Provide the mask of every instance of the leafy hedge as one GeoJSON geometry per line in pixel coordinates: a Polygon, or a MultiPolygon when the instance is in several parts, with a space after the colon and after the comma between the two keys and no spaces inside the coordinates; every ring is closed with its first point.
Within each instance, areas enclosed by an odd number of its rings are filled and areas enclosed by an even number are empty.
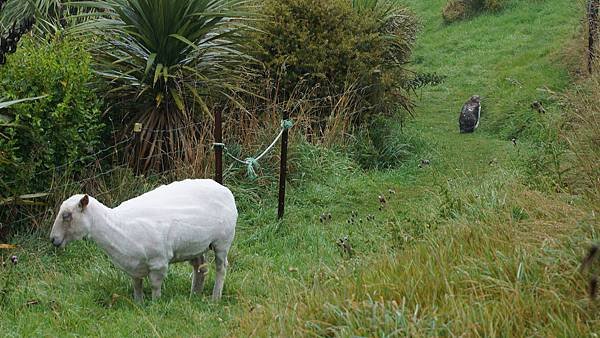
{"type": "MultiPolygon", "coordinates": [[[[300,84],[312,95],[308,99],[330,98],[345,93],[352,87],[352,96],[357,102],[355,122],[364,121],[367,116],[384,112],[395,112],[399,106],[408,112],[411,107],[407,84],[411,76],[402,66],[408,62],[417,31],[417,23],[413,16],[394,0],[365,1],[331,0],[266,0],[261,10],[267,18],[258,24],[258,32],[255,37],[259,47],[256,58],[264,63],[266,76],[276,82],[278,93],[288,98],[300,84]]],[[[316,110],[316,120],[323,121],[329,115],[336,100],[324,100],[321,109],[316,110]]]]}
{"type": "Polygon", "coordinates": [[[103,127],[99,101],[88,86],[93,76],[90,66],[90,57],[83,47],[74,41],[54,42],[39,45],[26,40],[4,66],[0,66],[0,99],[7,100],[46,95],[44,99],[17,104],[1,111],[0,132],[0,184],[3,197],[47,188],[47,181],[51,173],[48,169],[74,160],[93,152],[100,146],[103,127]],[[40,176],[38,172],[47,172],[40,176]]]}

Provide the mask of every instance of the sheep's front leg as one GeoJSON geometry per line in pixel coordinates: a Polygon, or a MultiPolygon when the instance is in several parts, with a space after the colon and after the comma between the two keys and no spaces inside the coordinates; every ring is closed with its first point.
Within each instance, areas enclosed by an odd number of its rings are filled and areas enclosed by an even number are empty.
{"type": "Polygon", "coordinates": [[[139,303],[143,303],[143,279],[141,278],[133,278],[134,299],[134,300],[139,303]]]}
{"type": "Polygon", "coordinates": [[[160,298],[161,294],[161,287],[163,280],[166,275],[167,271],[167,267],[157,270],[150,271],[149,278],[151,284],[152,290],[152,300],[156,300],[160,298]]]}

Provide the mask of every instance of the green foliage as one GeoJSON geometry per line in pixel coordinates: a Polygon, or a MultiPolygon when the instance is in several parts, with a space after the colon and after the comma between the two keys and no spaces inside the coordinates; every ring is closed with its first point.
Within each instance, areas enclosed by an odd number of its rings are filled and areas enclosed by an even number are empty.
{"type": "Polygon", "coordinates": [[[103,125],[101,121],[100,102],[90,90],[86,89],[93,77],[90,65],[90,55],[75,41],[49,43],[41,45],[26,41],[8,63],[0,68],[0,91],[6,100],[43,95],[47,96],[35,101],[23,102],[2,110],[3,121],[0,125],[0,157],[4,163],[0,168],[0,183],[2,183],[2,195],[6,196],[46,188],[50,171],[44,175],[34,174],[75,160],[93,151],[99,146],[103,125]]]}
{"type": "Polygon", "coordinates": [[[172,132],[142,132],[135,151],[136,158],[145,158],[141,163],[143,169],[173,165],[173,159],[188,159],[193,157],[192,144],[196,143],[194,128],[181,128],[198,121],[200,113],[208,113],[204,97],[210,94],[227,93],[236,90],[239,77],[245,70],[243,63],[248,61],[240,43],[239,34],[244,28],[243,19],[249,15],[242,0],[204,0],[182,1],[160,0],[106,0],[90,3],[90,8],[102,8],[105,15],[77,26],[77,30],[91,32],[98,41],[92,48],[99,74],[109,83],[106,94],[115,107],[116,120],[122,122],[127,131],[134,122],[140,122],[147,131],[177,129],[172,132]]]}
{"type": "Polygon", "coordinates": [[[443,10],[442,16],[447,23],[465,19],[482,11],[497,11],[503,9],[509,0],[449,0],[443,10]]]}
{"type": "Polygon", "coordinates": [[[446,77],[445,75],[441,75],[434,72],[435,73],[416,73],[406,84],[407,88],[414,90],[420,89],[427,86],[436,86],[441,84],[445,81],[446,77]]]}
{"type": "MultiPolygon", "coordinates": [[[[309,88],[317,88],[309,99],[317,99],[341,95],[349,88],[354,88],[354,98],[357,102],[355,121],[363,122],[371,113],[394,112],[401,106],[407,112],[412,106],[406,89],[404,85],[409,77],[402,66],[408,61],[416,34],[417,26],[414,17],[395,1],[356,1],[352,3],[345,0],[268,0],[263,3],[262,11],[268,19],[258,23],[259,31],[266,34],[256,33],[256,39],[260,47],[256,57],[265,64],[268,77],[278,80],[278,90],[289,98],[299,83],[309,88]]],[[[315,119],[322,123],[332,110],[332,106],[325,101],[322,108],[315,111],[315,119]]]]}

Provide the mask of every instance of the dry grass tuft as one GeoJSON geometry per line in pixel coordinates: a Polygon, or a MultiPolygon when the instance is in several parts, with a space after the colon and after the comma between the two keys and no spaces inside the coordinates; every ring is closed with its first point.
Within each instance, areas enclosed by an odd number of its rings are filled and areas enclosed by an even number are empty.
{"type": "Polygon", "coordinates": [[[568,182],[573,192],[587,194],[593,202],[597,211],[600,207],[600,106],[598,102],[598,93],[600,93],[600,73],[597,73],[583,80],[567,93],[564,110],[565,126],[562,130],[561,137],[568,143],[570,151],[567,155],[569,162],[573,167],[568,178],[568,182]]]}

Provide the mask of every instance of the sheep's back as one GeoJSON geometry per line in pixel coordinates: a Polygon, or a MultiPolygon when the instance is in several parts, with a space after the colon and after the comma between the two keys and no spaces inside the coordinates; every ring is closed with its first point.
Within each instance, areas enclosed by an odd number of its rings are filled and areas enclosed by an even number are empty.
{"type": "Polygon", "coordinates": [[[201,218],[218,220],[235,223],[237,212],[233,196],[228,189],[212,180],[204,179],[189,179],[161,186],[151,191],[124,202],[114,209],[120,216],[131,218],[150,218],[156,221],[164,220],[201,218]]]}

